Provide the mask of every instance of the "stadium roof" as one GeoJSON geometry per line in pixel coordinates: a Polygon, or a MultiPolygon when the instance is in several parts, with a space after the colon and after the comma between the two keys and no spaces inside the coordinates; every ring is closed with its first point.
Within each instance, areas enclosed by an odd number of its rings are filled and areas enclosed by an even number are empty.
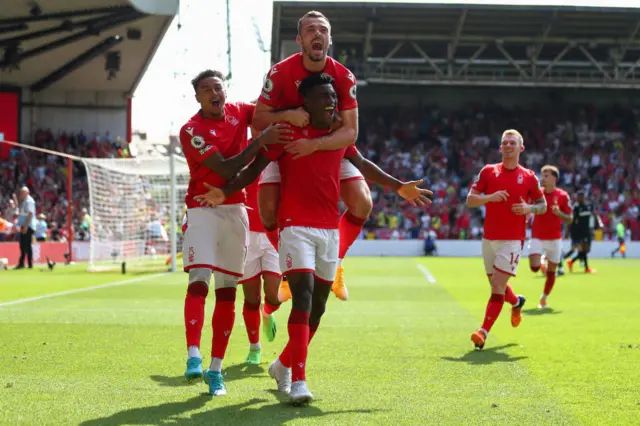
{"type": "Polygon", "coordinates": [[[283,41],[295,39],[297,20],[307,11],[317,9],[330,18],[335,48],[356,48],[364,66],[355,73],[369,82],[436,84],[491,84],[527,86],[555,86],[640,88],[640,8],[556,6],[459,4],[413,4],[275,1],[274,5],[272,58],[278,61],[283,51],[283,41]]]}
{"type": "Polygon", "coordinates": [[[62,90],[114,91],[128,93],[133,93],[165,32],[177,11],[178,0],[141,1],[137,0],[39,0],[35,1],[3,1],[0,10],[0,84],[29,88],[35,92],[51,88],[62,90]],[[106,60],[108,52],[120,52],[119,61],[116,54],[111,54],[110,65],[119,70],[112,79],[107,80],[106,60]]]}

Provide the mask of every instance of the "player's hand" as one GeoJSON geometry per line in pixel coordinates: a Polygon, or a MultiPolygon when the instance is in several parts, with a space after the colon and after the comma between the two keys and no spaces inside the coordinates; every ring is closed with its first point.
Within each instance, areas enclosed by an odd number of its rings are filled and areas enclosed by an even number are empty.
{"type": "Polygon", "coordinates": [[[403,183],[401,187],[397,191],[398,194],[406,200],[413,206],[425,206],[433,202],[427,197],[433,195],[433,192],[429,190],[420,188],[418,186],[423,183],[423,179],[416,181],[411,181],[403,183]]]}
{"type": "Polygon", "coordinates": [[[304,127],[308,125],[310,118],[308,112],[301,107],[298,108],[293,110],[288,110],[285,117],[285,121],[286,121],[297,127],[304,127]]]}
{"type": "Polygon", "coordinates": [[[509,196],[508,192],[505,190],[501,190],[493,193],[489,196],[489,202],[506,202],[509,196]]]}
{"type": "Polygon", "coordinates": [[[526,203],[522,197],[520,197],[521,202],[519,203],[513,204],[511,209],[514,214],[519,215],[525,215],[529,213],[532,213],[532,206],[526,203]]]}
{"type": "Polygon", "coordinates": [[[286,152],[293,155],[293,159],[297,159],[311,154],[318,149],[319,143],[316,139],[300,139],[293,142],[289,143],[285,145],[286,152]]]}
{"type": "Polygon", "coordinates": [[[199,202],[201,206],[205,206],[214,207],[223,204],[226,198],[222,190],[219,188],[212,186],[207,183],[204,183],[204,186],[210,190],[204,194],[195,196],[194,199],[199,202]]]}
{"type": "Polygon", "coordinates": [[[562,213],[558,205],[556,204],[554,204],[551,208],[552,213],[557,216],[561,216],[562,213]]]}
{"type": "Polygon", "coordinates": [[[278,124],[273,124],[267,127],[260,135],[261,143],[262,145],[281,144],[289,142],[292,140],[293,131],[289,125],[280,123],[278,124]]]}

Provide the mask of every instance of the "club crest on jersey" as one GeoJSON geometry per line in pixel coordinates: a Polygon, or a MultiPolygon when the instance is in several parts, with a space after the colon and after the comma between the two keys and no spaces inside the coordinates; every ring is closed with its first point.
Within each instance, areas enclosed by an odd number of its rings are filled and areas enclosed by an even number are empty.
{"type": "Polygon", "coordinates": [[[191,140],[191,145],[196,149],[201,149],[205,144],[205,139],[200,136],[193,136],[191,140]]]}
{"type": "Polygon", "coordinates": [[[236,126],[239,122],[239,120],[234,117],[230,116],[227,116],[227,121],[234,126],[236,126]]]}
{"type": "Polygon", "coordinates": [[[522,184],[523,182],[523,176],[521,173],[519,176],[518,174],[517,182],[518,184],[522,184]]]}
{"type": "Polygon", "coordinates": [[[292,263],[292,258],[290,254],[287,254],[286,259],[286,264],[287,268],[292,268],[293,264],[292,263]]]}

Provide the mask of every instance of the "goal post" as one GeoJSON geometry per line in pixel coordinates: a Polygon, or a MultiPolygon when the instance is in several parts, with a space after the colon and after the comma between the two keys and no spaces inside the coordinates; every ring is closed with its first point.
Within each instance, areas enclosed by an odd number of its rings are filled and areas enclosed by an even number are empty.
{"type": "Polygon", "coordinates": [[[176,271],[179,265],[175,256],[181,248],[182,239],[180,226],[184,212],[184,200],[188,186],[189,170],[184,158],[171,154],[167,156],[120,159],[99,159],[81,158],[87,173],[91,222],[89,250],[89,268],[93,271],[116,269],[133,272],[149,272],[176,271]]]}

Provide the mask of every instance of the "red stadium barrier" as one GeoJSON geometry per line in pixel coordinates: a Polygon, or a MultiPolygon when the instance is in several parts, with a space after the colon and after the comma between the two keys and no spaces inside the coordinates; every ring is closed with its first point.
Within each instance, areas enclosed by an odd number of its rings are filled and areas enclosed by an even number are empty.
{"type": "MultiPolygon", "coordinates": [[[[65,242],[46,242],[44,243],[35,243],[32,245],[33,251],[33,260],[34,264],[39,263],[45,263],[47,255],[52,260],[56,262],[64,262],[65,260],[64,254],[67,253],[69,245],[65,242]]],[[[0,258],[8,258],[8,265],[17,265],[20,253],[19,242],[9,242],[7,243],[0,243],[0,258]]],[[[74,247],[74,252],[76,251],[74,247]]]]}

